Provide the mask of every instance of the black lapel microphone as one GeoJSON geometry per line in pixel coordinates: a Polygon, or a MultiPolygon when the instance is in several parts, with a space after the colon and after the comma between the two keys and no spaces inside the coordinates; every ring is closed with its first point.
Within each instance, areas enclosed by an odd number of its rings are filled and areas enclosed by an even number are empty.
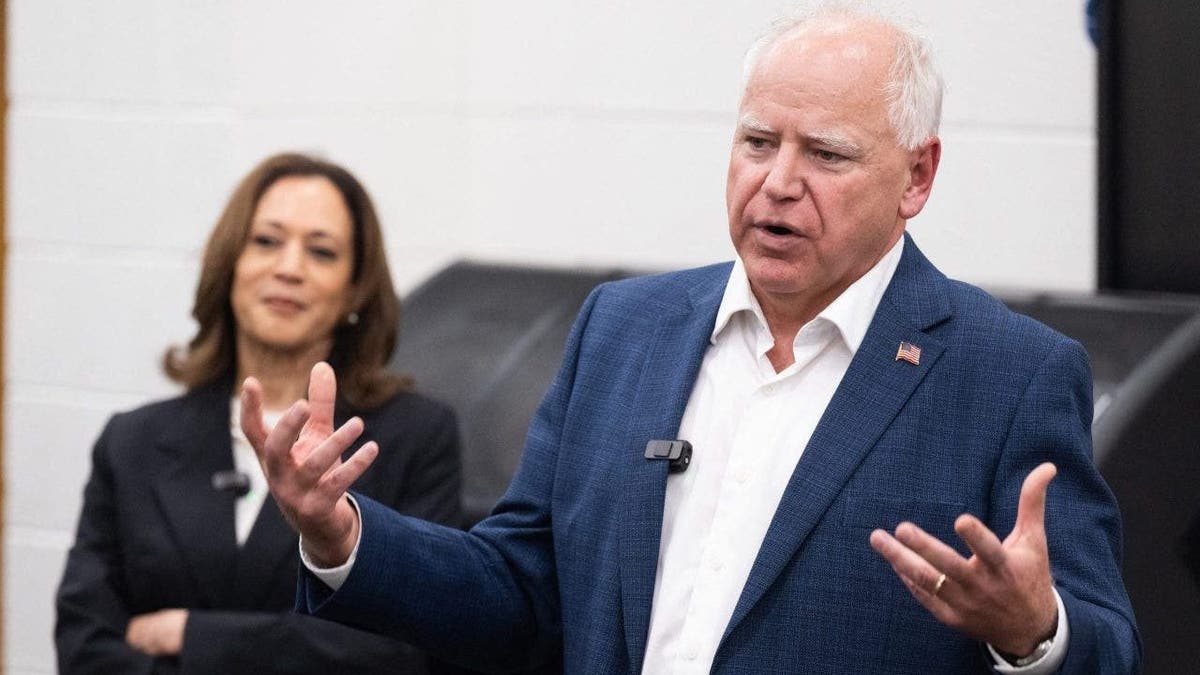
{"type": "Polygon", "coordinates": [[[249,475],[243,472],[233,470],[217,471],[212,475],[211,480],[212,487],[218,491],[231,491],[238,499],[248,494],[250,490],[251,482],[249,475]]]}
{"type": "Polygon", "coordinates": [[[690,464],[693,450],[690,442],[685,440],[652,440],[647,443],[644,455],[647,460],[668,461],[668,470],[672,473],[683,473],[690,464]]]}

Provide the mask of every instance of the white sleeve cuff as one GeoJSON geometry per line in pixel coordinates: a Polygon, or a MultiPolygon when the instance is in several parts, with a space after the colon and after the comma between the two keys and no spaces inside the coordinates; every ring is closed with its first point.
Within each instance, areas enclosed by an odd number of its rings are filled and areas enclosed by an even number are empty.
{"type": "Polygon", "coordinates": [[[994,669],[1000,673],[1026,675],[1049,675],[1056,672],[1065,659],[1069,641],[1069,625],[1063,601],[1057,590],[1053,588],[1058,610],[1058,620],[1055,634],[1051,638],[1051,647],[1041,658],[1034,662],[1025,666],[1019,667],[1011,665],[988,643],[987,648],[994,662],[994,669]]]}
{"type": "MultiPolygon", "coordinates": [[[[348,577],[352,567],[355,562],[362,536],[362,525],[360,517],[360,526],[358,536],[355,545],[346,562],[336,567],[328,568],[319,567],[313,562],[305,551],[303,538],[301,537],[299,543],[300,558],[304,566],[319,580],[336,592],[348,577]]],[[[347,493],[347,498],[357,513],[359,509],[357,503],[353,496],[347,493]]]]}

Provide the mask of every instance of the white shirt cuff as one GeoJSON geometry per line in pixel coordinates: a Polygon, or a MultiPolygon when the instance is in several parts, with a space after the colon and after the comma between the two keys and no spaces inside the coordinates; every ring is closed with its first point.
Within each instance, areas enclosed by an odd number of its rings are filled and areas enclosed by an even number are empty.
{"type": "Polygon", "coordinates": [[[1057,590],[1053,588],[1058,610],[1058,620],[1055,634],[1051,638],[1051,647],[1041,658],[1034,662],[1025,666],[1019,667],[1011,665],[990,644],[986,645],[994,662],[995,670],[1000,673],[1026,675],[1049,675],[1055,672],[1065,659],[1069,641],[1069,625],[1063,601],[1057,590]]]}
{"type": "MultiPolygon", "coordinates": [[[[355,545],[346,562],[336,567],[328,568],[319,567],[311,560],[304,548],[304,541],[302,536],[299,541],[300,558],[305,567],[319,580],[335,591],[339,589],[348,577],[357,555],[362,536],[362,525],[360,517],[360,526],[355,545]]],[[[359,513],[358,502],[347,492],[347,497],[352,507],[359,513]]]]}

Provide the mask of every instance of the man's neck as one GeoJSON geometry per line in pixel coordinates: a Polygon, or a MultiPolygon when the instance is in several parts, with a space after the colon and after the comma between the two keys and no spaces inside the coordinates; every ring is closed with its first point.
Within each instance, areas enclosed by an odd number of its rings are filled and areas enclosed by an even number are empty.
{"type": "Polygon", "coordinates": [[[880,251],[871,264],[846,280],[816,294],[795,293],[789,294],[772,294],[757,288],[751,280],[750,288],[761,309],[774,343],[768,353],[768,357],[776,372],[780,372],[794,363],[794,341],[800,330],[834,302],[861,278],[871,272],[896,245],[903,233],[901,229],[887,247],[880,251]]]}
{"type": "Polygon", "coordinates": [[[801,328],[811,321],[847,288],[849,284],[827,294],[827,296],[806,301],[802,298],[789,296],[781,298],[758,292],[751,284],[751,288],[758,302],[774,342],[767,355],[775,371],[780,372],[794,363],[794,341],[801,328]]]}

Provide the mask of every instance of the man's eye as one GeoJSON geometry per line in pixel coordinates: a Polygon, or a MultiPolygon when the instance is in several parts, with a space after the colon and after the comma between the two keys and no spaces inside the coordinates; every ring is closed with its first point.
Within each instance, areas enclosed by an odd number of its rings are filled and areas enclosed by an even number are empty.
{"type": "Polygon", "coordinates": [[[746,141],[749,146],[755,149],[765,149],[768,145],[768,140],[763,138],[750,136],[746,138],[746,141]]]}
{"type": "Polygon", "coordinates": [[[814,156],[821,161],[827,163],[835,163],[844,160],[845,157],[832,151],[819,149],[814,151],[814,156]]]}

